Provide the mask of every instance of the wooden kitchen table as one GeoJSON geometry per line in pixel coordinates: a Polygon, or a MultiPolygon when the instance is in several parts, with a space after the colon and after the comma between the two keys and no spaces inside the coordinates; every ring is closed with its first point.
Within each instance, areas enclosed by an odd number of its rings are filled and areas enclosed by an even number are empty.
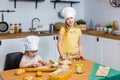
{"type": "MultiPolygon", "coordinates": [[[[90,61],[86,60],[81,60],[83,61],[73,61],[72,65],[70,67],[70,71],[71,69],[73,71],[73,75],[67,80],[88,80],[90,74],[94,63],[90,61]],[[75,64],[80,63],[82,62],[84,65],[84,72],[81,74],[77,74],[75,70],[75,64]]],[[[26,72],[25,74],[18,76],[15,75],[15,73],[16,69],[12,69],[14,70],[9,70],[1,72],[0,71],[0,75],[3,79],[4,80],[23,80],[23,77],[27,75],[33,75],[34,76],[34,80],[37,80],[38,77],[35,77],[35,73],[37,72],[26,72]]],[[[49,73],[52,73],[50,72],[42,72],[42,77],[40,77],[44,80],[49,80],[49,73]]]]}
{"type": "MultiPolygon", "coordinates": [[[[95,74],[98,68],[101,64],[95,63],[91,61],[87,60],[84,60],[80,61],[73,61],[71,66],[70,67],[70,71],[71,69],[73,73],[72,76],[67,80],[120,80],[120,72],[116,70],[112,69],[110,69],[109,75],[107,77],[103,77],[95,76],[95,74]],[[77,63],[83,63],[84,65],[83,69],[83,73],[81,74],[77,74],[75,70],[75,64],[79,64],[77,63]]],[[[34,77],[34,79],[32,80],[49,80],[49,74],[52,72],[42,72],[42,77],[38,78],[40,77],[35,77],[35,73],[37,72],[26,72],[25,74],[18,76],[15,75],[15,73],[16,69],[12,69],[14,70],[9,70],[1,72],[0,71],[0,75],[3,79],[4,80],[23,80],[23,76],[24,77],[28,75],[33,75],[34,77]]]]}

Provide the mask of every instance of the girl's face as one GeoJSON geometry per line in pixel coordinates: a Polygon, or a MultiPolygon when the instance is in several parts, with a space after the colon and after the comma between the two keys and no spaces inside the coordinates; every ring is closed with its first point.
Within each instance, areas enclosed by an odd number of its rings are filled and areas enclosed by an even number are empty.
{"type": "Polygon", "coordinates": [[[35,51],[26,51],[26,54],[31,58],[35,57],[37,54],[38,50],[33,50],[35,51]]]}
{"type": "Polygon", "coordinates": [[[72,26],[74,26],[75,20],[73,17],[70,17],[66,19],[66,21],[67,25],[72,26]]]}

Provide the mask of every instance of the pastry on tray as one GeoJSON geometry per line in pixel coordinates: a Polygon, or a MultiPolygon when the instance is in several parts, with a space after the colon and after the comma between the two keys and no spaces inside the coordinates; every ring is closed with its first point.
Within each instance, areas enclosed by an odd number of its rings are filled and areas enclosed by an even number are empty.
{"type": "Polygon", "coordinates": [[[49,74],[49,79],[52,80],[66,80],[72,76],[72,71],[71,70],[63,69],[59,68],[61,69],[58,69],[55,71],[49,74]]]}

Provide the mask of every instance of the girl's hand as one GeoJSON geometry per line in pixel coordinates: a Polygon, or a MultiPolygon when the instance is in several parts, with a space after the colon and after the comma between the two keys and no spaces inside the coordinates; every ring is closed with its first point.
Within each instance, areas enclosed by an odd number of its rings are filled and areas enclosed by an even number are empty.
{"type": "Polygon", "coordinates": [[[38,63],[32,63],[32,67],[39,67],[40,64],[38,63]]]}
{"type": "Polygon", "coordinates": [[[63,56],[59,57],[63,60],[69,60],[69,59],[63,56]]]}
{"type": "Polygon", "coordinates": [[[42,65],[46,65],[47,63],[43,60],[40,61],[40,62],[42,65]]]}
{"type": "Polygon", "coordinates": [[[83,56],[78,57],[82,60],[85,60],[83,56]]]}

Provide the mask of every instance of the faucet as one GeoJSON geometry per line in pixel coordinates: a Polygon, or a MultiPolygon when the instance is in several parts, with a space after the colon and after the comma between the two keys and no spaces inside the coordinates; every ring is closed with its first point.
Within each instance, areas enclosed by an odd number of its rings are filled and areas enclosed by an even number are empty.
{"type": "Polygon", "coordinates": [[[33,24],[34,20],[38,20],[40,23],[40,19],[38,18],[33,18],[31,24],[31,25],[33,27],[29,28],[29,29],[33,34],[36,29],[33,24]]]}

